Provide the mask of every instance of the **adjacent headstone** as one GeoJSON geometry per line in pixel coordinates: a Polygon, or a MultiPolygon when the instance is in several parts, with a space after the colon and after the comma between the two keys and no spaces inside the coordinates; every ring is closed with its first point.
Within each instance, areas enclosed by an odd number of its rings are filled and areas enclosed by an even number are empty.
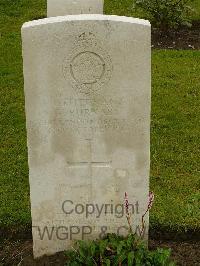
{"type": "MultiPolygon", "coordinates": [[[[133,229],[137,230],[141,223],[141,216],[146,211],[149,186],[150,142],[150,81],[151,77],[150,64],[150,25],[148,21],[124,17],[96,15],[79,15],[46,19],[25,23],[22,29],[25,89],[29,163],[34,252],[35,257],[47,255],[70,248],[75,239],[93,239],[101,237],[108,233],[127,234],[128,230],[124,206],[124,193],[128,193],[133,215],[133,229]]],[[[148,233],[148,214],[145,220],[145,237],[148,233]]]]}
{"type": "Polygon", "coordinates": [[[83,14],[103,14],[103,8],[104,0],[47,0],[47,17],[51,17],[68,15],[83,14]]]}

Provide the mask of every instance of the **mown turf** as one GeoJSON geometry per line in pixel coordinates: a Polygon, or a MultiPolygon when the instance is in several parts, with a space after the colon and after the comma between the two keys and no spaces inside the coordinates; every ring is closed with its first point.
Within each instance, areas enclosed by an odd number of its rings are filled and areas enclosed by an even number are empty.
{"type": "MultiPolygon", "coordinates": [[[[190,229],[195,230],[200,230],[200,214],[199,210],[200,198],[200,174],[199,170],[200,152],[200,144],[199,137],[200,125],[199,121],[200,113],[199,87],[200,81],[200,51],[153,51],[153,63],[152,112],[151,157],[151,189],[156,193],[156,202],[151,214],[151,228],[166,228],[182,232],[190,229]]],[[[30,213],[27,157],[23,85],[20,29],[23,22],[46,16],[46,0],[0,0],[0,53],[0,97],[1,101],[0,116],[0,137],[1,141],[0,154],[0,193],[1,197],[0,206],[0,228],[7,226],[12,227],[29,224],[31,220],[30,213]]],[[[105,9],[107,13],[123,15],[131,15],[130,0],[107,0],[105,9]]]]}
{"type": "Polygon", "coordinates": [[[198,0],[193,0],[192,4],[191,5],[192,9],[193,9],[191,17],[192,17],[192,19],[196,20],[200,20],[200,1],[198,0]]]}
{"type": "Polygon", "coordinates": [[[152,101],[152,123],[151,146],[151,187],[155,192],[157,198],[154,211],[152,213],[152,225],[157,223],[167,225],[178,230],[182,227],[186,230],[190,228],[200,228],[200,207],[200,174],[199,170],[200,154],[200,141],[199,137],[200,125],[200,93],[199,89],[200,79],[200,51],[167,51],[153,51],[153,74],[152,101]]]}

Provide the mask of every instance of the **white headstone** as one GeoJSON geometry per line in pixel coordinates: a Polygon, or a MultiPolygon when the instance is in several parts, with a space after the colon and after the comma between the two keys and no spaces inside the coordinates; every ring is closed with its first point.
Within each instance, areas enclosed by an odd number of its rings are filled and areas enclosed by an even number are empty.
{"type": "MultiPolygon", "coordinates": [[[[126,217],[123,205],[125,192],[129,193],[129,202],[134,205],[133,226],[134,231],[141,223],[141,218],[146,209],[149,189],[150,139],[150,92],[151,66],[150,25],[148,21],[124,17],[95,15],[79,15],[46,19],[25,23],[22,29],[25,89],[27,130],[28,138],[29,170],[33,232],[34,253],[35,257],[47,254],[51,254],[71,247],[74,239],[98,238],[109,232],[124,234],[128,233],[126,217]]],[[[145,223],[147,237],[148,231],[148,214],[145,223]]]]}
{"type": "Polygon", "coordinates": [[[104,0],[47,0],[47,17],[51,17],[68,15],[83,14],[103,14],[103,8],[104,0]]]}

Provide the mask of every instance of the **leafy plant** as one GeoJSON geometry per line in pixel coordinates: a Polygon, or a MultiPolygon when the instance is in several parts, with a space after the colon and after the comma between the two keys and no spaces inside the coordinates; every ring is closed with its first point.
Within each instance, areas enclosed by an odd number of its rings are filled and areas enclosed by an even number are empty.
{"type": "Polygon", "coordinates": [[[145,244],[135,236],[133,234],[129,234],[127,238],[113,234],[109,234],[106,238],[102,240],[90,241],[78,241],[75,247],[71,250],[66,252],[67,261],[65,266],[88,265],[86,266],[100,265],[104,266],[119,265],[125,265],[132,266],[130,265],[143,266],[171,266],[175,265],[170,259],[171,250],[167,249],[158,249],[154,251],[149,251],[145,244]]]}
{"type": "Polygon", "coordinates": [[[154,24],[165,30],[169,28],[174,28],[180,25],[184,24],[189,25],[188,14],[188,13],[192,11],[192,8],[188,5],[194,0],[135,0],[135,8],[140,8],[146,12],[149,16],[149,18],[153,24],[154,24]]]}

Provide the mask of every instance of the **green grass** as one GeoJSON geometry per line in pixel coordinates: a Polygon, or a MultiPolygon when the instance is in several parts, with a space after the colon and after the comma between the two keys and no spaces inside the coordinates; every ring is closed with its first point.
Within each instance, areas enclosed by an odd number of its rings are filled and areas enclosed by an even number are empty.
{"type": "Polygon", "coordinates": [[[166,225],[179,230],[181,226],[186,230],[190,228],[200,228],[200,212],[199,208],[200,200],[200,174],[199,170],[200,154],[200,142],[199,137],[200,125],[199,121],[200,113],[200,93],[199,89],[200,79],[200,51],[153,51],[153,77],[152,100],[152,118],[151,151],[151,187],[157,196],[154,212],[152,214],[152,224],[166,225]]]}
{"type": "Polygon", "coordinates": [[[194,0],[192,6],[192,7],[194,10],[193,14],[192,15],[192,19],[195,20],[200,20],[200,1],[198,0],[194,0]]]}
{"type": "MultiPolygon", "coordinates": [[[[190,229],[195,230],[200,230],[200,213],[198,208],[200,203],[200,195],[198,191],[200,187],[200,175],[198,167],[200,159],[200,142],[198,138],[200,127],[198,117],[200,117],[200,95],[199,91],[200,77],[200,51],[164,51],[154,50],[153,56],[152,119],[151,150],[151,189],[156,193],[156,202],[151,214],[151,228],[166,228],[182,232],[190,229]]],[[[0,228],[24,226],[31,223],[29,196],[28,174],[26,140],[23,83],[20,28],[23,22],[46,16],[46,0],[0,0],[0,21],[1,37],[0,48],[0,97],[1,101],[0,116],[1,127],[0,132],[1,143],[0,152],[0,193],[1,197],[0,218],[0,228]]],[[[131,15],[130,0],[106,0],[106,12],[121,15],[131,15]]]]}

